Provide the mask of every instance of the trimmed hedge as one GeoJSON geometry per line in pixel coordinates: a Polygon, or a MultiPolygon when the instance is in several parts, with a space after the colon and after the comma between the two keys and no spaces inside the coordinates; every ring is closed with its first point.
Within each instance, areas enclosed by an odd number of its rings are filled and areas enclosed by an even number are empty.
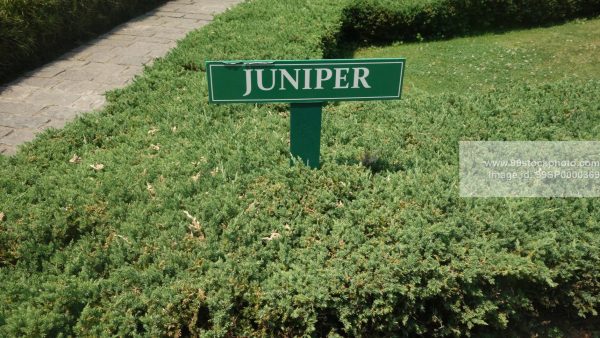
{"type": "Polygon", "coordinates": [[[87,39],[135,15],[147,10],[167,0],[17,0],[0,0],[0,82],[5,81],[23,70],[56,56],[81,40],[87,39]]]}
{"type": "Polygon", "coordinates": [[[600,199],[463,199],[458,197],[458,139],[597,139],[600,122],[596,81],[502,88],[486,93],[409,96],[396,102],[352,102],[326,106],[323,127],[323,168],[317,171],[289,165],[287,109],[280,105],[209,105],[203,62],[208,59],[319,58],[329,47],[340,28],[345,1],[299,0],[256,0],[242,4],[216,18],[213,23],[189,35],[166,58],[158,60],[128,87],[109,94],[109,104],[101,113],[85,115],[63,129],[48,131],[11,158],[0,157],[0,235],[0,336],[294,336],[443,336],[522,335],[554,328],[556,315],[567,319],[596,318],[600,305],[600,199]],[[106,165],[101,171],[89,168],[98,162],[106,165]],[[82,162],[68,162],[76,152],[82,162]]]}
{"type": "Polygon", "coordinates": [[[358,42],[385,42],[401,40],[406,41],[425,39],[437,39],[485,31],[495,31],[518,27],[528,27],[558,22],[579,17],[592,17],[600,14],[600,0],[403,0],[352,0],[351,4],[344,9],[344,34],[358,42]]]}

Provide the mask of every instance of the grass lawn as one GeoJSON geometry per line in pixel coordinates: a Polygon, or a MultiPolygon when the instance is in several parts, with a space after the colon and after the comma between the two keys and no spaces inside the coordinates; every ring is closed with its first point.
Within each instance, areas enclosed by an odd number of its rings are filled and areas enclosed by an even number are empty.
{"type": "Polygon", "coordinates": [[[404,56],[409,62],[405,82],[405,92],[410,94],[414,91],[434,94],[443,93],[461,93],[473,91],[487,91],[517,84],[542,84],[561,80],[576,81],[594,80],[600,78],[600,20],[577,20],[563,25],[545,28],[530,29],[499,34],[460,38],[444,41],[402,44],[395,44],[391,46],[363,48],[355,52],[355,57],[359,58],[404,56]]]}
{"type": "Polygon", "coordinates": [[[208,105],[203,59],[319,58],[322,53],[323,36],[335,31],[341,2],[256,0],[240,5],[182,41],[173,52],[147,69],[130,87],[110,93],[108,106],[102,112],[84,115],[61,130],[48,131],[12,158],[0,158],[0,335],[155,336],[176,335],[237,336],[462,336],[576,335],[598,331],[600,300],[600,200],[592,198],[504,198],[470,199],[458,197],[458,140],[596,140],[600,134],[598,35],[600,20],[574,22],[559,26],[435,42],[358,50],[356,57],[407,56],[405,97],[401,101],[335,103],[324,108],[321,170],[289,165],[289,114],[287,105],[208,105]]]}

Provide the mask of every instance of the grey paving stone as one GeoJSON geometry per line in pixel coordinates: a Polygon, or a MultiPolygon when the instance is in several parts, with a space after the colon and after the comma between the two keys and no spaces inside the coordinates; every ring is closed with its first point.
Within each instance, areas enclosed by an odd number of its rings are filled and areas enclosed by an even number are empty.
{"type": "MultiPolygon", "coordinates": [[[[125,27],[117,29],[113,31],[113,34],[115,34],[118,36],[128,36],[133,38],[130,40],[135,40],[135,37],[139,36],[143,36],[150,37],[154,35],[155,31],[149,28],[152,26],[140,26],[138,27],[130,27],[132,28],[125,27]]],[[[125,40],[127,39],[122,39],[125,40]]]]}
{"type": "Polygon", "coordinates": [[[80,98],[69,106],[77,111],[82,111],[86,112],[98,109],[104,105],[106,101],[105,97],[102,95],[88,95],[80,98]]]}
{"type": "Polygon", "coordinates": [[[110,51],[110,50],[115,47],[97,44],[91,43],[93,44],[88,44],[84,45],[85,48],[92,53],[101,52],[105,52],[110,51]]]}
{"type": "Polygon", "coordinates": [[[40,68],[33,71],[32,71],[26,75],[28,76],[35,77],[47,78],[51,78],[65,71],[65,69],[57,68],[49,67],[51,68],[40,68]]]}
{"type": "MultiPolygon", "coordinates": [[[[90,81],[94,79],[95,73],[87,70],[82,67],[83,68],[71,69],[66,71],[62,74],[61,75],[61,80],[82,81],[90,81]]],[[[55,85],[58,84],[57,82],[55,85]]]]}
{"type": "Polygon", "coordinates": [[[114,37],[110,38],[103,38],[96,41],[95,44],[99,45],[99,46],[120,47],[126,47],[130,45],[134,42],[132,38],[132,40],[127,40],[116,38],[117,36],[116,34],[114,37]]]}
{"type": "Polygon", "coordinates": [[[13,130],[13,128],[11,128],[0,126],[0,138],[5,136],[12,132],[13,130]]]}
{"type": "Polygon", "coordinates": [[[41,131],[52,128],[59,129],[64,127],[69,121],[73,119],[73,118],[66,119],[62,119],[54,118],[49,122],[37,129],[41,131]]]}
{"type": "MultiPolygon", "coordinates": [[[[143,49],[137,48],[135,49],[127,47],[116,47],[113,52],[114,56],[114,57],[131,56],[144,56],[149,54],[149,50],[147,49],[143,49]]],[[[109,62],[106,63],[115,63],[111,61],[109,62]]]]}
{"type": "Polygon", "coordinates": [[[65,80],[53,86],[53,89],[57,89],[69,92],[70,93],[82,95],[89,95],[101,93],[101,94],[111,89],[113,86],[95,81],[83,81],[65,80]]]}
{"type": "Polygon", "coordinates": [[[189,13],[182,16],[185,18],[201,20],[210,21],[213,19],[213,15],[207,14],[189,13]]]}
{"type": "Polygon", "coordinates": [[[174,1],[166,4],[162,6],[157,10],[151,12],[154,14],[164,11],[175,11],[183,6],[185,6],[185,3],[178,3],[177,1],[174,1]]]}
{"type": "Polygon", "coordinates": [[[152,37],[140,37],[136,39],[136,41],[141,42],[149,42],[159,44],[168,44],[175,41],[175,40],[167,38],[157,37],[158,36],[154,36],[152,37]]]}
{"type": "MultiPolygon", "coordinates": [[[[130,77],[122,75],[116,74],[118,75],[107,76],[103,79],[102,80],[104,84],[110,85],[114,88],[121,88],[125,86],[127,84],[129,84],[132,79],[130,77]]],[[[101,80],[96,80],[99,81],[101,80]]]]}
{"type": "MultiPolygon", "coordinates": [[[[14,155],[16,152],[16,147],[0,143],[0,154],[5,155],[14,155]]],[[[1,142],[1,138],[0,140],[1,142]]]]}
{"type": "Polygon", "coordinates": [[[76,116],[82,111],[72,107],[58,106],[47,106],[40,111],[39,116],[44,117],[47,122],[37,127],[39,128],[57,119],[64,120],[70,120],[76,117],[76,116]]]}
{"type": "Polygon", "coordinates": [[[105,77],[109,77],[115,74],[118,74],[126,68],[126,66],[122,66],[115,64],[111,62],[107,63],[100,63],[92,62],[84,66],[73,69],[68,70],[63,74],[61,74],[61,78],[65,80],[78,81],[88,81],[95,80],[99,79],[102,84],[106,82],[101,80],[105,78],[105,77]]]}
{"type": "Polygon", "coordinates": [[[81,113],[102,107],[106,101],[103,93],[108,90],[118,88],[130,83],[135,76],[142,73],[144,64],[151,64],[155,58],[162,57],[192,30],[200,27],[212,20],[214,13],[222,11],[242,0],[172,0],[160,7],[119,26],[109,32],[66,53],[54,61],[33,71],[5,86],[0,88],[0,152],[4,155],[14,154],[18,144],[31,140],[39,130],[50,128],[60,128],[81,113]]]}
{"type": "Polygon", "coordinates": [[[72,61],[86,61],[87,57],[94,52],[88,49],[84,49],[84,50],[77,51],[73,51],[66,53],[62,56],[65,59],[72,61]]]}
{"type": "Polygon", "coordinates": [[[193,3],[183,7],[179,8],[177,11],[188,13],[205,14],[214,14],[222,12],[231,7],[236,2],[220,1],[202,1],[201,3],[199,2],[193,3]]]}
{"type": "Polygon", "coordinates": [[[34,92],[40,88],[37,87],[17,85],[10,85],[3,88],[0,92],[0,96],[2,100],[13,101],[21,101],[25,99],[29,96],[34,92]]]}
{"type": "Polygon", "coordinates": [[[176,11],[189,14],[191,13],[196,14],[211,14],[213,13],[206,11],[203,7],[205,6],[200,6],[196,4],[190,4],[183,6],[176,11]]]}
{"type": "Polygon", "coordinates": [[[88,61],[69,59],[68,54],[64,54],[58,59],[38,69],[41,71],[45,71],[58,72],[54,75],[61,73],[60,72],[65,70],[74,68],[81,67],[89,63],[88,61]]]}
{"type": "Polygon", "coordinates": [[[175,48],[177,46],[177,42],[175,41],[172,42],[168,44],[170,47],[170,49],[175,48]]]}
{"type": "Polygon", "coordinates": [[[77,100],[81,97],[81,95],[69,93],[61,90],[55,89],[40,89],[30,95],[29,99],[33,102],[35,102],[43,106],[55,105],[59,105],[63,106],[71,104],[77,100]]]}
{"type": "Polygon", "coordinates": [[[13,128],[25,128],[36,129],[42,126],[51,120],[47,116],[33,115],[19,115],[7,114],[3,113],[5,114],[0,114],[0,126],[8,127],[13,128]]]}
{"type": "Polygon", "coordinates": [[[185,37],[188,32],[188,30],[182,28],[170,27],[166,27],[157,32],[155,36],[161,38],[166,38],[174,40],[178,40],[183,38],[184,37],[185,37]]]}
{"type": "Polygon", "coordinates": [[[155,13],[155,15],[162,17],[166,17],[179,18],[183,17],[185,14],[186,13],[171,11],[166,11],[162,10],[155,13]]]}
{"type": "Polygon", "coordinates": [[[0,120],[3,113],[4,114],[11,114],[24,115],[26,116],[35,114],[41,110],[44,107],[38,103],[31,103],[26,101],[14,102],[4,101],[0,101],[0,120]]]}
{"type": "Polygon", "coordinates": [[[137,17],[130,20],[127,22],[129,23],[144,22],[153,18],[154,18],[153,14],[155,10],[152,10],[144,14],[137,16],[137,17]]]}
{"type": "Polygon", "coordinates": [[[109,84],[120,83],[120,80],[114,81],[121,78],[120,74],[128,67],[125,65],[120,65],[116,64],[111,61],[111,63],[101,64],[94,67],[100,67],[106,71],[102,71],[86,70],[94,73],[94,81],[103,84],[109,84]]]}
{"type": "Polygon", "coordinates": [[[158,48],[164,48],[161,43],[156,43],[146,42],[136,41],[135,43],[131,45],[128,51],[128,54],[144,55],[148,55],[149,54],[154,50],[158,48]]]}
{"type": "Polygon", "coordinates": [[[218,13],[224,11],[230,7],[230,5],[226,3],[222,3],[224,4],[217,4],[207,5],[201,6],[202,13],[218,13]]]}
{"type": "Polygon", "coordinates": [[[147,26],[155,26],[161,21],[159,20],[163,17],[153,15],[145,18],[142,20],[134,20],[130,22],[133,24],[139,24],[147,26]]]}
{"type": "Polygon", "coordinates": [[[110,40],[133,41],[137,38],[134,36],[130,34],[121,34],[120,31],[128,29],[127,24],[122,24],[103,36],[101,36],[101,38],[105,38],[106,40],[110,40]]]}
{"type": "Polygon", "coordinates": [[[39,131],[35,129],[23,128],[13,129],[13,132],[6,136],[0,139],[0,143],[5,144],[9,146],[16,146],[29,141],[34,140],[35,136],[39,131]]]}
{"type": "Polygon", "coordinates": [[[115,53],[110,50],[108,51],[102,51],[94,52],[88,55],[85,59],[86,60],[93,62],[97,62],[104,63],[108,61],[112,58],[113,58],[115,53]]]}
{"type": "Polygon", "coordinates": [[[176,22],[176,27],[184,28],[192,30],[195,29],[199,28],[207,24],[209,22],[207,21],[200,20],[194,19],[189,19],[181,18],[179,22],[177,24],[176,22]]]}
{"type": "Polygon", "coordinates": [[[134,78],[136,75],[140,75],[143,71],[144,67],[143,66],[134,65],[130,66],[118,75],[130,78],[134,78]]]}
{"type": "Polygon", "coordinates": [[[128,66],[132,65],[147,64],[151,59],[152,61],[153,57],[149,55],[118,55],[116,56],[110,60],[111,63],[119,65],[128,66]]]}
{"type": "Polygon", "coordinates": [[[29,86],[41,88],[49,88],[53,86],[61,81],[60,77],[64,72],[54,77],[50,78],[44,78],[31,76],[25,77],[20,78],[14,82],[16,85],[29,86]]]}
{"type": "MultiPolygon", "coordinates": [[[[51,120],[47,117],[31,116],[23,116],[7,114],[0,114],[0,126],[13,130],[17,128],[30,128],[34,129],[39,127],[45,124],[51,120]]],[[[9,135],[10,133],[6,134],[9,135]]]]}
{"type": "MultiPolygon", "coordinates": [[[[155,29],[155,33],[159,33],[163,32],[166,27],[166,29],[173,28],[180,28],[178,27],[177,27],[177,23],[181,21],[182,19],[189,20],[184,18],[178,18],[168,17],[164,16],[166,17],[160,17],[156,23],[158,23],[151,29],[155,29]]],[[[180,30],[183,31],[183,29],[180,30]]]]}
{"type": "Polygon", "coordinates": [[[152,57],[153,58],[158,58],[163,56],[166,55],[171,48],[172,47],[168,44],[157,44],[156,47],[152,48],[149,53],[148,56],[152,57]]]}

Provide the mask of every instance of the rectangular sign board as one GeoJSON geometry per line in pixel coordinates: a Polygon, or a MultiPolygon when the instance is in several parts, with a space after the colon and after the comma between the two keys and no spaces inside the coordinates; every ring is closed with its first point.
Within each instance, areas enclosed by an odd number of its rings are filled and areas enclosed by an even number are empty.
{"type": "Polygon", "coordinates": [[[304,102],[342,101],[355,100],[381,100],[400,99],[401,96],[405,62],[405,58],[389,58],[387,59],[349,59],[262,61],[207,61],[206,66],[209,88],[209,101],[213,103],[240,103],[285,102],[299,103],[304,102]]]}

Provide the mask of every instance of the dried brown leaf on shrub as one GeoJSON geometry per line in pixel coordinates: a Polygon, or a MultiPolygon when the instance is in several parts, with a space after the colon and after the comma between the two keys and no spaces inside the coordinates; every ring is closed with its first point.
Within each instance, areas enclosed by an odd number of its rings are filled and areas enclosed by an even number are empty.
{"type": "Polygon", "coordinates": [[[131,243],[127,237],[117,234],[116,235],[116,236],[124,241],[128,244],[132,244],[131,243]]]}
{"type": "Polygon", "coordinates": [[[149,130],[148,133],[149,135],[153,135],[159,131],[159,129],[157,128],[153,128],[149,130]]]}
{"type": "Polygon", "coordinates": [[[151,184],[147,182],[147,191],[153,196],[155,196],[156,192],[154,188],[151,184]]]}
{"type": "Polygon", "coordinates": [[[81,156],[80,158],[77,154],[73,154],[72,158],[68,161],[71,163],[75,163],[74,164],[82,162],[81,161],[81,156]]]}
{"type": "Polygon", "coordinates": [[[5,214],[2,212],[0,212],[0,222],[4,221],[5,217],[5,214]]]}
{"type": "Polygon", "coordinates": [[[274,233],[273,231],[269,237],[263,237],[262,240],[271,241],[275,239],[278,239],[282,236],[279,233],[274,231],[274,233]]]}
{"type": "Polygon", "coordinates": [[[199,179],[201,175],[201,172],[199,172],[191,177],[194,182],[197,182],[199,179]]]}
{"type": "Polygon", "coordinates": [[[193,217],[189,212],[184,210],[185,211],[183,211],[186,216],[191,222],[191,224],[187,226],[189,227],[191,236],[194,237],[195,234],[199,239],[204,239],[205,237],[202,230],[201,226],[196,217],[193,217]]]}
{"type": "Polygon", "coordinates": [[[99,163],[95,163],[97,164],[90,165],[91,168],[97,171],[99,171],[103,169],[104,169],[104,164],[99,163]]]}

